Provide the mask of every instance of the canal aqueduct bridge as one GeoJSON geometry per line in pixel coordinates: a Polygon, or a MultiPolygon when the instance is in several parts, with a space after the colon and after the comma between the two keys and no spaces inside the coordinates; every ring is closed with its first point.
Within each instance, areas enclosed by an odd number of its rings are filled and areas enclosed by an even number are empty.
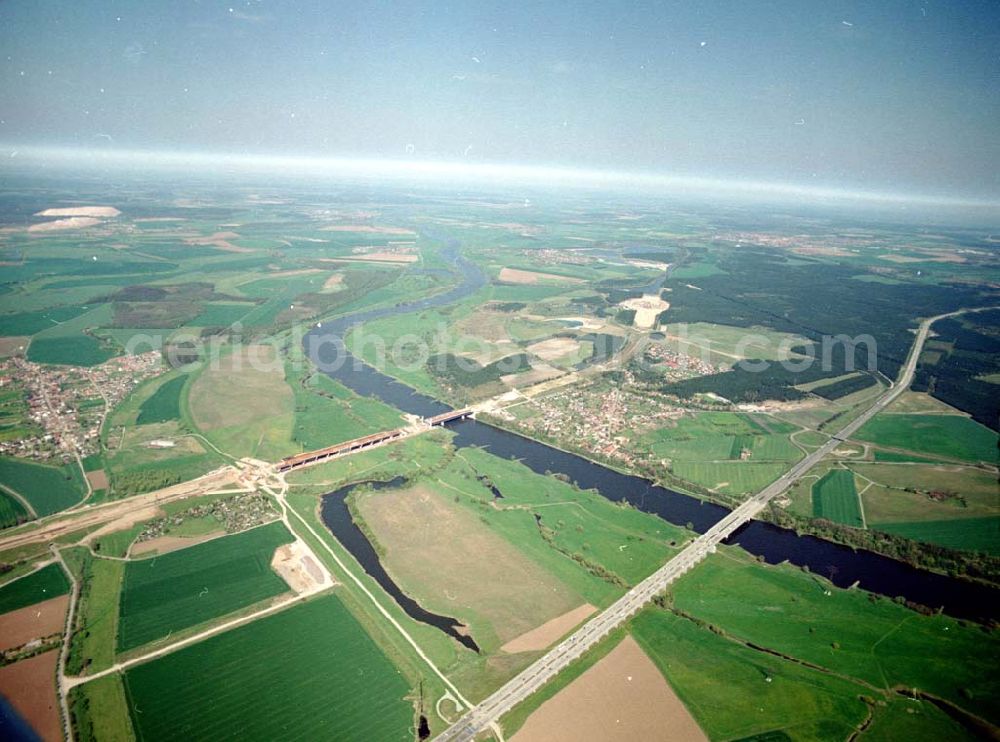
{"type": "Polygon", "coordinates": [[[277,470],[282,473],[307,466],[323,462],[332,458],[350,454],[405,437],[454,421],[474,417],[475,413],[471,407],[457,410],[452,410],[423,420],[421,424],[412,427],[400,428],[364,436],[328,447],[283,458],[276,466],[277,470]]]}

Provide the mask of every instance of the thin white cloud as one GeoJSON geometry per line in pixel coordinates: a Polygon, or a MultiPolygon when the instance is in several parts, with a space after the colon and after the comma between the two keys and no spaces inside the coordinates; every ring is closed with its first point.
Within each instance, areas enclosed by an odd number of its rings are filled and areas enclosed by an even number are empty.
{"type": "Polygon", "coordinates": [[[235,19],[251,23],[258,24],[270,21],[271,17],[264,14],[252,14],[233,9],[229,14],[229,16],[235,19]]]}
{"type": "MultiPolygon", "coordinates": [[[[659,173],[640,173],[553,166],[401,159],[349,158],[278,155],[40,147],[20,147],[21,158],[47,165],[63,164],[191,171],[199,168],[249,172],[276,172],[288,175],[404,179],[440,182],[506,182],[518,184],[589,188],[612,188],[656,194],[688,195],[782,199],[803,201],[973,208],[1000,212],[1000,202],[929,194],[900,193],[742,179],[659,173]]],[[[0,145],[0,149],[12,149],[13,145],[0,145]]]]}

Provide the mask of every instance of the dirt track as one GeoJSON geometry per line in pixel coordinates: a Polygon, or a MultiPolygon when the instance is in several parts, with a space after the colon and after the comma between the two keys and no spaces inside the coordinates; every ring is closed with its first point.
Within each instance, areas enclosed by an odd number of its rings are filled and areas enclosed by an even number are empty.
{"type": "Polygon", "coordinates": [[[48,543],[63,535],[121,518],[136,510],[163,503],[203,494],[239,483],[239,471],[232,467],[226,467],[190,481],[152,492],[122,500],[96,505],[85,506],[77,510],[53,516],[51,520],[47,519],[39,526],[0,538],[0,551],[38,542],[48,543]]]}
{"type": "Polygon", "coordinates": [[[555,274],[504,267],[500,272],[498,277],[500,281],[519,284],[533,284],[537,283],[541,280],[547,280],[564,283],[583,283],[582,279],[555,274]]]}

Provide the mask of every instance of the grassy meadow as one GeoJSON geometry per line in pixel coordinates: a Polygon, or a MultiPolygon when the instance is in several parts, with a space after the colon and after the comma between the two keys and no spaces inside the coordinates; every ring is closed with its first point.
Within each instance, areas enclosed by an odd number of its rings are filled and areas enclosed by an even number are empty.
{"type": "Polygon", "coordinates": [[[284,367],[272,345],[257,344],[235,349],[201,371],[191,385],[188,404],[194,424],[218,447],[233,456],[251,456],[263,459],[276,459],[293,452],[290,442],[294,417],[294,396],[284,377],[284,367]]]}
{"type": "Polygon", "coordinates": [[[761,565],[738,549],[725,548],[675,584],[670,590],[675,610],[721,630],[729,643],[762,647],[867,686],[870,693],[892,694],[896,687],[917,688],[997,723],[1000,687],[991,668],[1000,640],[988,629],[941,615],[924,616],[887,599],[878,598],[861,590],[836,589],[824,580],[787,565],[773,567],[761,565]]]}
{"type": "Polygon", "coordinates": [[[71,553],[74,559],[79,559],[79,570],[76,576],[82,585],[75,617],[75,625],[67,661],[67,671],[75,674],[97,672],[108,668],[114,663],[118,625],[118,605],[126,562],[92,557],[84,547],[76,547],[71,553]]]}
{"type": "Polygon", "coordinates": [[[121,675],[116,672],[73,688],[69,694],[70,713],[72,718],[76,737],[81,742],[130,742],[136,739],[126,698],[121,675]]]}

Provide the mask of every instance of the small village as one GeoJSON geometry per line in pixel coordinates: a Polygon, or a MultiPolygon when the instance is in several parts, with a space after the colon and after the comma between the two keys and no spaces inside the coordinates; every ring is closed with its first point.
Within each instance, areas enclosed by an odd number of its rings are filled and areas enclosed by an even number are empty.
{"type": "Polygon", "coordinates": [[[522,251],[522,254],[541,265],[556,265],[560,264],[585,265],[593,262],[594,258],[592,256],[581,254],[573,250],[561,249],[543,248],[522,251]]]}
{"type": "Polygon", "coordinates": [[[172,531],[189,520],[213,518],[218,524],[218,530],[230,534],[244,531],[275,519],[278,515],[271,501],[266,495],[256,492],[239,494],[196,506],[175,514],[148,522],[137,538],[135,543],[140,543],[171,535],[172,531]]]}
{"type": "MultiPolygon", "coordinates": [[[[569,386],[547,395],[526,402],[539,414],[503,416],[508,423],[513,422],[528,433],[572,443],[576,448],[630,465],[638,463],[642,456],[630,449],[630,441],[639,433],[678,419],[686,413],[688,408],[677,406],[676,400],[667,400],[652,390],[632,391],[641,388],[633,372],[625,369],[620,384],[608,387],[597,380],[589,384],[569,386]]],[[[643,361],[663,375],[665,382],[719,373],[724,369],[692,356],[678,352],[660,343],[652,343],[643,350],[643,361]]]]}
{"type": "Polygon", "coordinates": [[[692,355],[681,353],[662,344],[651,344],[644,351],[645,360],[654,364],[656,368],[664,373],[665,381],[676,381],[697,376],[712,375],[724,370],[692,355]]]}
{"type": "Polygon", "coordinates": [[[629,441],[637,432],[661,425],[666,421],[675,420],[685,414],[686,409],[665,403],[646,394],[637,394],[626,389],[635,381],[630,372],[626,371],[623,388],[607,388],[599,383],[567,388],[528,402],[539,413],[519,420],[518,425],[529,432],[564,441],[572,441],[574,446],[588,452],[630,464],[636,461],[635,454],[629,450],[629,441]]]}
{"type": "Polygon", "coordinates": [[[99,451],[100,430],[108,410],[112,409],[143,381],[162,372],[162,358],[159,352],[151,351],[140,355],[119,357],[93,367],[47,365],[37,364],[16,356],[0,362],[0,389],[6,389],[15,383],[19,386],[27,407],[25,434],[0,441],[0,454],[24,457],[44,461],[59,457],[65,460],[75,456],[85,457],[99,451]]]}

